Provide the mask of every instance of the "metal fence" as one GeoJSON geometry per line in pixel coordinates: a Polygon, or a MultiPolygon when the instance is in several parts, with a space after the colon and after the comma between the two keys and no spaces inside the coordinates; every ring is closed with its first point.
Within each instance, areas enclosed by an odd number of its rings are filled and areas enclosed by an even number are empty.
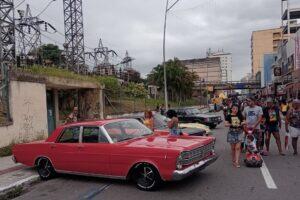
{"type": "Polygon", "coordinates": [[[0,125],[6,124],[6,123],[10,121],[11,117],[10,119],[9,102],[9,80],[8,67],[6,64],[2,64],[1,68],[0,81],[0,125]]]}

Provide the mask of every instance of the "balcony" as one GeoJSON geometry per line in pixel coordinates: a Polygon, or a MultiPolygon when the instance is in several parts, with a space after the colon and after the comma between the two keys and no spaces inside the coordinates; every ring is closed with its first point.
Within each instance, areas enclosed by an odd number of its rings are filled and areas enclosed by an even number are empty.
{"type": "MultiPolygon", "coordinates": [[[[300,28],[300,23],[299,23],[296,21],[291,21],[290,24],[290,33],[293,34],[297,32],[300,28]]],[[[288,33],[288,26],[286,25],[283,30],[283,33],[286,34],[288,33]]]]}
{"type": "MultiPolygon", "coordinates": [[[[291,21],[293,19],[300,19],[300,8],[291,8],[290,11],[290,17],[291,21]]],[[[282,20],[287,20],[287,9],[286,9],[282,16],[282,20]]]]}

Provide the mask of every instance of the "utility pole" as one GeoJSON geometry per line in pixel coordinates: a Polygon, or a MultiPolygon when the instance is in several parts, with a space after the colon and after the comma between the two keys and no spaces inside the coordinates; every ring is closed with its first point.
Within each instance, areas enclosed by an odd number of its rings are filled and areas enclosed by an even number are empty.
{"type": "Polygon", "coordinates": [[[165,42],[166,40],[167,19],[167,15],[170,10],[180,1],[178,0],[176,0],[170,7],[169,4],[169,0],[166,0],[166,6],[165,13],[164,24],[163,41],[163,59],[164,77],[164,84],[165,102],[165,106],[166,112],[168,109],[168,96],[167,83],[166,66],[166,51],[165,53],[166,46],[165,42]]]}
{"type": "Polygon", "coordinates": [[[78,73],[86,74],[88,70],[85,64],[84,38],[83,19],[82,4],[82,0],[63,0],[64,15],[65,37],[65,42],[64,46],[66,55],[66,61],[67,69],[71,70],[78,73]]]}
{"type": "Polygon", "coordinates": [[[29,5],[27,3],[26,8],[26,10],[18,10],[19,18],[15,20],[16,22],[16,27],[18,46],[18,57],[20,60],[20,64],[24,66],[28,65],[27,61],[29,57],[29,56],[33,56],[36,63],[37,63],[38,59],[38,49],[41,45],[41,37],[42,31],[45,32],[52,33],[56,33],[56,30],[53,25],[43,20],[42,20],[37,16],[32,16],[31,10],[29,5]]]}
{"type": "Polygon", "coordinates": [[[0,3],[0,50],[1,54],[0,56],[1,68],[3,68],[4,63],[13,66],[15,63],[15,32],[14,11],[14,4],[13,0],[1,0],[0,3]]]}
{"type": "MultiPolygon", "coordinates": [[[[110,68],[114,68],[111,70],[115,71],[113,64],[112,66],[109,61],[109,56],[113,56],[111,57],[117,56],[117,53],[113,50],[109,49],[108,47],[104,47],[102,41],[100,37],[99,41],[97,49],[96,47],[92,52],[88,52],[84,53],[86,54],[94,59],[94,67],[93,72],[97,74],[98,75],[108,75],[106,74],[105,73],[105,71],[109,69],[110,68]],[[102,61],[102,62],[99,63],[99,60],[101,60],[102,56],[104,57],[102,61]],[[103,69],[104,69],[104,73],[103,73],[103,69]]],[[[115,74],[115,72],[114,71],[114,76],[115,74]]]]}

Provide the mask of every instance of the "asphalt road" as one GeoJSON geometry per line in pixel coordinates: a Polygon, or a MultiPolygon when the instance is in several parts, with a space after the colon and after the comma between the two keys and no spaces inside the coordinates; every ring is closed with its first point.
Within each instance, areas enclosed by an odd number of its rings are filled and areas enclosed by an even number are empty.
{"type": "Polygon", "coordinates": [[[229,146],[226,142],[226,128],[221,124],[215,131],[214,135],[216,136],[217,140],[216,150],[220,156],[216,162],[201,172],[194,176],[179,182],[173,182],[164,184],[160,190],[155,192],[146,192],[140,191],[133,185],[125,181],[118,181],[105,179],[65,175],[59,178],[44,182],[41,182],[31,187],[28,192],[16,199],[22,200],[37,199],[41,200],[60,199],[83,199],[120,200],[124,199],[137,200],[161,200],[186,200],[190,199],[213,200],[252,200],[256,199],[265,200],[295,200],[300,199],[300,155],[296,156],[292,155],[291,151],[288,151],[286,156],[279,156],[277,152],[277,148],[272,138],[271,153],[268,157],[264,157],[265,163],[267,167],[261,169],[257,168],[247,168],[244,166],[238,169],[233,167],[230,158],[230,150],[229,146]]]}

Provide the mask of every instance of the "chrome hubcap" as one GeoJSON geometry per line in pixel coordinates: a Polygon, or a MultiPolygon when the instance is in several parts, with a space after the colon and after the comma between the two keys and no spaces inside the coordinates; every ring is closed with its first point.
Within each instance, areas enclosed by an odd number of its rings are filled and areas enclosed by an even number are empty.
{"type": "Polygon", "coordinates": [[[155,183],[155,176],[154,172],[151,168],[151,167],[146,166],[144,167],[140,170],[138,181],[138,185],[143,188],[145,188],[145,189],[153,187],[153,186],[155,183]]]}
{"type": "Polygon", "coordinates": [[[47,177],[51,174],[51,164],[48,159],[42,159],[39,164],[39,169],[41,176],[46,178],[47,177]]]}

